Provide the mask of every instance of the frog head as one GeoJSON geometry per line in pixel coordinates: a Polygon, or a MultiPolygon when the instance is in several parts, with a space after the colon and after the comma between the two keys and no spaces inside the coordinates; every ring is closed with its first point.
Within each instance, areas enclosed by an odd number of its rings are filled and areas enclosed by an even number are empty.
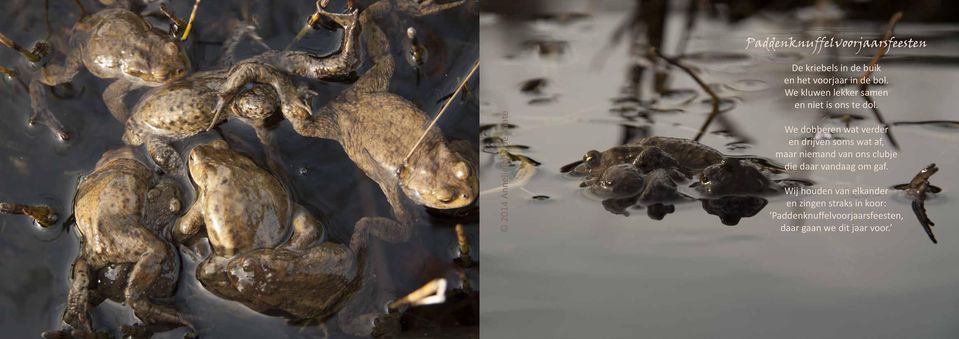
{"type": "Polygon", "coordinates": [[[478,181],[476,174],[475,167],[461,155],[449,149],[445,142],[436,141],[429,145],[425,144],[413,153],[408,161],[397,170],[398,174],[400,185],[406,196],[418,204],[437,209],[451,209],[464,207],[473,203],[478,195],[478,181]]]}
{"type": "Polygon", "coordinates": [[[122,62],[120,69],[123,73],[136,82],[150,86],[154,86],[178,80],[186,76],[189,70],[189,60],[184,52],[176,42],[170,41],[167,37],[154,33],[147,35],[140,44],[142,48],[131,51],[132,56],[125,58],[122,62]]]}
{"type": "Polygon", "coordinates": [[[633,164],[621,164],[610,166],[595,183],[589,188],[593,193],[604,198],[624,198],[637,196],[644,190],[645,181],[638,169],[633,164]]]}
{"type": "Polygon", "coordinates": [[[222,163],[222,158],[230,154],[228,145],[224,140],[218,139],[206,144],[200,144],[196,146],[191,150],[188,165],[190,175],[196,183],[200,184],[204,182],[208,176],[214,175],[218,167],[217,163],[222,163]]]}
{"type": "Polygon", "coordinates": [[[256,84],[251,88],[242,92],[232,101],[231,106],[233,113],[240,117],[255,122],[260,122],[270,117],[277,109],[279,100],[275,90],[268,86],[260,84],[256,84]]]}
{"type": "Polygon", "coordinates": [[[103,154],[96,164],[96,169],[102,169],[111,166],[118,162],[137,161],[136,155],[131,147],[122,147],[117,149],[108,151],[103,154]]]}

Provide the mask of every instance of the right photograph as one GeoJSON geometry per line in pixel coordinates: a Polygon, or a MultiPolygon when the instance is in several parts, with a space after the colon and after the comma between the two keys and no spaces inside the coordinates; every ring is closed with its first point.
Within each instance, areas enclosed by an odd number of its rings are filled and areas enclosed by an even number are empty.
{"type": "Polygon", "coordinates": [[[959,112],[955,103],[959,78],[959,3],[929,0],[903,1],[771,1],[661,0],[527,1],[483,0],[480,6],[480,185],[483,298],[480,319],[482,336],[495,338],[959,338],[959,225],[959,112]]]}

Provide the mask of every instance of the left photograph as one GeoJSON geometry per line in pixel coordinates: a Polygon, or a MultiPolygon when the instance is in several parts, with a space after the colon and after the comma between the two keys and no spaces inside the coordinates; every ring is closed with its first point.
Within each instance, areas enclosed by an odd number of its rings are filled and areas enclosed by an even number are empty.
{"type": "Polygon", "coordinates": [[[256,338],[479,337],[479,189],[477,180],[479,131],[479,21],[477,0],[286,0],[282,1],[118,0],[33,1],[15,0],[1,3],[8,20],[0,21],[0,113],[0,271],[0,330],[4,337],[87,338],[256,338]]]}

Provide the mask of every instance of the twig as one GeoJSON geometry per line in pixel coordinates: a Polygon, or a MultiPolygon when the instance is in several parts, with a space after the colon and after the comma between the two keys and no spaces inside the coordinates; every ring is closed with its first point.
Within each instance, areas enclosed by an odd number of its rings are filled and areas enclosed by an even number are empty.
{"type": "MultiPolygon", "coordinates": [[[[886,135],[894,149],[899,149],[898,144],[892,134],[890,125],[884,119],[875,102],[866,92],[868,85],[866,81],[873,73],[875,67],[886,52],[890,47],[888,44],[883,48],[878,49],[867,67],[859,78],[859,89],[864,99],[870,106],[872,112],[879,123],[886,127],[886,135]]],[[[887,28],[883,37],[883,41],[888,41],[892,36],[895,26],[901,19],[903,15],[901,11],[894,14],[890,19],[888,23],[887,28]]]]}
{"type": "Polygon", "coordinates": [[[194,5],[188,22],[181,39],[183,41],[187,40],[190,33],[197,14],[198,8],[202,0],[196,0],[194,5]]]}
{"type": "Polygon", "coordinates": [[[445,292],[447,284],[446,279],[441,278],[439,279],[435,279],[415,291],[404,297],[389,303],[388,306],[389,310],[394,311],[398,310],[405,306],[414,306],[436,304],[445,302],[445,292]]]}
{"type": "Polygon", "coordinates": [[[16,73],[14,70],[6,67],[0,66],[0,73],[1,73],[11,78],[15,78],[17,74],[16,73]]]}
{"type": "Polygon", "coordinates": [[[428,133],[436,123],[438,120],[445,112],[453,100],[463,89],[468,81],[475,73],[477,71],[480,64],[478,59],[474,64],[472,68],[462,80],[453,93],[447,100],[425,130],[419,139],[404,158],[402,164],[405,165],[414,152],[426,137],[428,133]]]}
{"type": "Polygon", "coordinates": [[[467,239],[465,232],[461,224],[457,224],[455,227],[456,236],[457,236],[458,248],[460,256],[457,261],[460,265],[464,267],[468,267],[472,266],[472,259],[470,255],[470,246],[467,239]]]}
{"type": "Polygon", "coordinates": [[[320,0],[316,0],[316,10],[310,17],[307,22],[302,29],[298,32],[294,38],[285,48],[285,50],[289,50],[293,45],[304,37],[315,24],[319,21],[321,8],[325,6],[320,0]]]}
{"type": "Polygon", "coordinates": [[[0,44],[15,50],[21,54],[31,62],[37,62],[41,60],[41,56],[26,49],[15,42],[4,34],[0,33],[0,44]]]}
{"type": "Polygon", "coordinates": [[[711,98],[712,106],[712,110],[697,134],[693,140],[699,141],[704,134],[711,123],[719,113],[719,107],[720,99],[716,93],[700,78],[690,69],[684,65],[673,59],[665,56],[660,51],[655,48],[651,48],[650,51],[670,64],[675,66],[681,69],[689,75],[711,98]]]}
{"type": "Polygon", "coordinates": [[[0,202],[0,214],[25,215],[33,219],[40,225],[47,228],[57,222],[58,216],[52,209],[46,206],[33,206],[11,203],[0,202]]]}

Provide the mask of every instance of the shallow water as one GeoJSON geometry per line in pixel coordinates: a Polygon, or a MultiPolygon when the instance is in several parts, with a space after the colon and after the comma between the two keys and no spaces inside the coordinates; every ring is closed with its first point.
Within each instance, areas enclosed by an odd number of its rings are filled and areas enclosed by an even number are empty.
{"type": "MultiPolygon", "coordinates": [[[[84,70],[72,81],[77,96],[60,100],[50,96],[50,107],[74,136],[68,143],[58,142],[45,125],[25,126],[31,101],[15,81],[6,78],[0,85],[4,121],[0,126],[0,201],[52,205],[59,213],[61,221],[71,214],[73,194],[79,177],[91,171],[102,152],[122,146],[122,125],[113,120],[99,96],[110,81],[96,78],[84,70]]],[[[1,216],[0,223],[0,324],[4,337],[36,337],[45,330],[59,329],[67,294],[71,264],[77,254],[78,240],[71,227],[40,228],[21,216],[1,216]]],[[[281,155],[285,159],[298,201],[325,220],[332,241],[347,242],[354,222],[365,215],[389,215],[390,209],[378,187],[353,165],[336,142],[298,137],[284,121],[275,131],[281,155]]],[[[450,93],[478,56],[476,15],[469,8],[420,19],[402,19],[404,27],[388,33],[397,47],[407,24],[435,37],[438,57],[417,88],[412,68],[399,59],[392,87],[427,112],[439,110],[438,100],[450,93]]],[[[433,278],[446,277],[454,288],[461,286],[452,260],[457,250],[452,221],[427,217],[419,227],[419,237],[403,245],[375,243],[371,257],[381,294],[387,297],[408,293],[433,278]]],[[[176,301],[182,312],[196,324],[200,337],[345,337],[332,326],[295,327],[286,325],[283,319],[257,314],[239,304],[215,298],[198,284],[193,276],[194,261],[186,255],[176,301]]],[[[214,69],[220,54],[220,44],[225,38],[230,20],[240,17],[242,2],[202,2],[190,53],[194,70],[214,69]]],[[[313,1],[276,1],[251,7],[260,27],[258,32],[273,48],[284,48],[313,11],[313,1]]],[[[6,1],[2,6],[11,19],[0,22],[0,30],[27,47],[45,36],[43,1],[6,1]]],[[[477,132],[476,98],[455,103],[438,124],[448,138],[473,140],[477,132]]],[[[236,148],[258,157],[262,152],[251,129],[238,122],[230,122],[218,128],[236,148]]],[[[97,308],[93,317],[97,328],[116,329],[133,321],[132,314],[123,306],[109,301],[97,308]]],[[[324,54],[333,52],[340,44],[340,34],[317,29],[300,42],[297,47],[324,54]]],[[[79,12],[71,1],[50,1],[50,19],[53,28],[71,27],[79,12]]],[[[454,334],[475,336],[478,330],[475,320],[458,327],[446,327],[421,320],[416,335],[454,334]]],[[[314,101],[314,109],[336,96],[346,84],[310,82],[311,87],[320,94],[314,101]]],[[[5,48],[0,51],[0,65],[26,70],[29,66],[14,52],[5,48]]],[[[479,250],[478,225],[475,218],[464,225],[474,252],[479,250]]],[[[193,1],[173,1],[169,4],[181,18],[189,14],[193,1]]],[[[252,44],[244,43],[238,52],[240,58],[257,53],[252,44]]],[[[474,289],[479,289],[478,269],[471,269],[467,275],[474,289]]],[[[161,338],[183,337],[183,328],[155,336],[161,338]]],[[[210,135],[176,145],[182,150],[210,135]]],[[[393,48],[398,58],[402,57],[399,48],[393,48]]],[[[188,183],[184,188],[192,201],[188,183]]]]}
{"type": "MultiPolygon", "coordinates": [[[[889,186],[907,181],[928,163],[935,162],[943,169],[930,179],[945,191],[926,203],[931,220],[941,221],[935,231],[941,244],[931,244],[912,213],[908,198],[890,192],[887,207],[876,212],[901,212],[905,220],[894,223],[891,232],[871,234],[783,233],[769,211],[788,211],[785,196],[772,196],[763,211],[730,227],[703,211],[698,203],[676,204],[676,212],[657,222],[638,209],[628,217],[611,214],[578,187],[579,182],[559,173],[560,167],[581,158],[587,150],[613,147],[638,132],[652,135],[693,138],[710,109],[706,94],[683,72],[672,71],[672,88],[694,90],[699,97],[680,112],[651,114],[652,122],[637,117],[631,121],[610,112],[627,78],[630,60],[624,47],[603,49],[614,27],[625,19],[625,11],[606,11],[564,26],[553,21],[511,22],[491,14],[481,16],[482,76],[481,124],[509,123],[518,126],[507,134],[508,143],[530,146],[522,153],[542,163],[524,185],[501,188],[517,172],[487,153],[481,159],[483,264],[482,328],[489,337],[595,337],[706,338],[710,337],[767,338],[845,337],[850,338],[952,338],[958,335],[959,271],[953,260],[959,255],[958,200],[954,195],[959,165],[954,146],[959,140],[955,129],[905,125],[892,129],[902,148],[901,157],[889,161],[890,170],[879,173],[791,172],[790,176],[811,179],[821,186],[889,186]],[[567,40],[567,52],[557,57],[519,49],[524,39],[567,40]],[[529,105],[530,96],[520,92],[520,83],[537,77],[549,80],[542,94],[558,98],[549,104],[529,105]],[[535,195],[548,195],[550,200],[531,199],[535,195]]],[[[782,82],[791,62],[828,62],[827,55],[741,51],[746,35],[799,33],[798,24],[775,17],[750,19],[737,26],[701,19],[686,50],[694,56],[685,62],[698,68],[705,82],[726,84],[719,96],[735,96],[734,106],[710,127],[727,133],[707,133],[702,142],[727,154],[772,157],[776,150],[789,150],[783,124],[814,124],[820,112],[791,110],[793,102],[783,97],[782,82]]],[[[929,37],[930,48],[889,54],[882,62],[891,96],[876,99],[887,121],[955,120],[959,117],[951,100],[959,74],[956,62],[940,62],[959,54],[956,25],[925,25],[905,22],[898,25],[897,36],[918,35],[929,37]]],[[[877,35],[882,23],[850,23],[838,28],[841,33],[877,35]]],[[[673,52],[683,20],[679,14],[670,17],[666,52],[673,52]]],[[[841,62],[867,62],[871,52],[859,56],[841,55],[841,62]]],[[[862,110],[865,120],[852,122],[860,126],[876,126],[870,111],[862,110]]]]}

